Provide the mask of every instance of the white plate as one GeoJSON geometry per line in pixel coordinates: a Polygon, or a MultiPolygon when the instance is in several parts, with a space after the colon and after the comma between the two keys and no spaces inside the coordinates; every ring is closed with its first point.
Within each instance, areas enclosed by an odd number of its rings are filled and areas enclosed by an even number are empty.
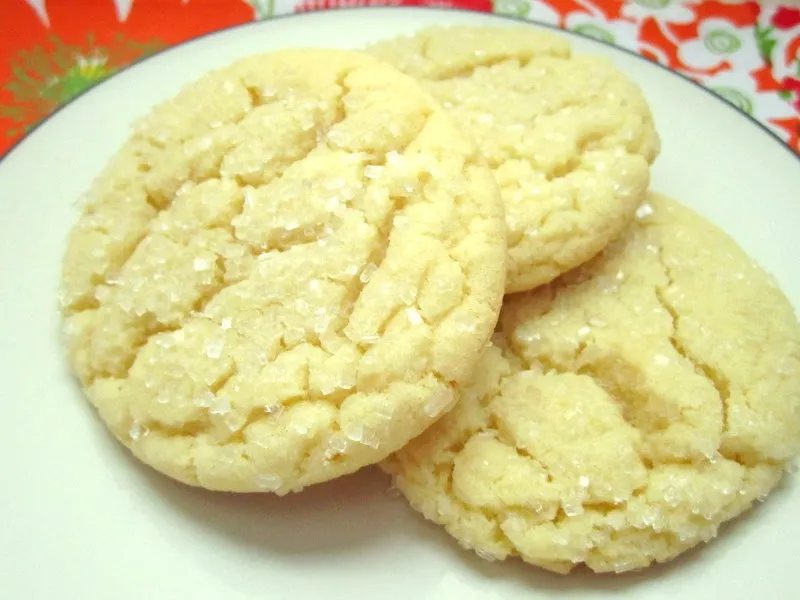
{"type": "MultiPolygon", "coordinates": [[[[128,125],[158,101],[176,92],[181,84],[245,54],[294,46],[352,47],[436,23],[516,24],[509,19],[473,13],[420,9],[380,9],[307,14],[241,26],[176,47],[127,70],[88,92],[45,122],[0,162],[0,316],[3,419],[0,453],[2,464],[0,598],[11,600],[242,599],[423,599],[546,598],[557,592],[560,598],[711,599],[789,598],[797,577],[796,540],[800,539],[800,483],[797,478],[731,527],[715,542],[669,565],[626,576],[553,576],[515,561],[490,565],[461,550],[441,529],[424,521],[388,492],[385,478],[373,470],[287,498],[214,494],[178,485],[139,464],[109,436],[68,375],[59,347],[55,295],[66,232],[77,215],[74,202],[126,137],[128,125]]],[[[775,275],[797,308],[799,304],[800,163],[797,156],[760,126],[705,90],[637,56],[572,35],[575,50],[606,55],[641,85],[653,109],[663,140],[663,152],[654,169],[654,187],[698,209],[734,236],[741,245],[775,275]]]]}

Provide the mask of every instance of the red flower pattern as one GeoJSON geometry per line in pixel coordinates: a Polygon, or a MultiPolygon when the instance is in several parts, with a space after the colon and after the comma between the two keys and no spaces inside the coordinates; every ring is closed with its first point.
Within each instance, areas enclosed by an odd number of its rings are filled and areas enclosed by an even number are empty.
{"type": "Polygon", "coordinates": [[[0,155],[27,130],[60,105],[70,100],[98,81],[114,73],[123,67],[157,50],[195,37],[219,28],[253,19],[253,8],[243,1],[196,0],[188,3],[177,0],[135,0],[125,20],[120,18],[113,0],[94,0],[82,2],[78,11],[74,0],[46,0],[46,16],[44,20],[25,0],[3,0],[3,23],[13,23],[8,32],[0,36],[0,155]]]}
{"type": "Polygon", "coordinates": [[[791,29],[800,25],[800,9],[786,6],[782,6],[777,9],[771,20],[772,25],[778,29],[785,30],[791,29]]]}

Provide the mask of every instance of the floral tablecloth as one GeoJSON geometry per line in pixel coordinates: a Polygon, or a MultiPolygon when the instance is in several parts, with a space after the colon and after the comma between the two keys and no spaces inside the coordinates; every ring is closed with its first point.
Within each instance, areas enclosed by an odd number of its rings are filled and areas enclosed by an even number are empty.
{"type": "Polygon", "coordinates": [[[501,13],[551,24],[623,46],[699,81],[767,126],[800,153],[800,8],[770,2],[659,0],[0,0],[0,155],[6,153],[25,133],[60,105],[71,100],[93,84],[146,55],[217,29],[285,13],[368,5],[435,5],[501,13]]]}

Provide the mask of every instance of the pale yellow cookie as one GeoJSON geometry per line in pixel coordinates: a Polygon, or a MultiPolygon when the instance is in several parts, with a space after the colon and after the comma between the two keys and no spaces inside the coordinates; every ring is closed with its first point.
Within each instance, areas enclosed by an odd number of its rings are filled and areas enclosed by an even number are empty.
{"type": "Polygon", "coordinates": [[[428,427],[455,402],[454,388],[470,374],[496,323],[504,287],[505,237],[501,198],[484,160],[451,119],[411,78],[367,56],[340,51],[298,50],[251,57],[200,79],[146,117],[90,190],[83,214],[71,234],[63,268],[63,303],[69,358],[88,396],[114,434],[144,462],[180,481],[216,490],[288,492],[348,473],[384,458],[428,427]]]}
{"type": "Polygon", "coordinates": [[[525,561],[563,574],[582,562],[597,572],[629,570],[668,560],[717,534],[718,527],[769,494],[800,447],[800,330],[793,309],[775,285],[726,235],[686,208],[654,194],[640,212],[641,219],[591,263],[535,291],[506,298],[495,340],[476,369],[476,378],[453,411],[383,464],[410,502],[428,518],[440,524],[463,545],[490,559],[519,555],[525,561]]]}
{"type": "Polygon", "coordinates": [[[527,27],[427,28],[415,36],[378,43],[367,51],[417,78],[449,110],[459,124],[475,137],[501,188],[505,205],[509,251],[507,292],[531,290],[593,257],[625,228],[644,197],[649,181],[649,166],[659,151],[659,142],[648,106],[638,88],[604,58],[572,55],[564,37],[527,27]]]}

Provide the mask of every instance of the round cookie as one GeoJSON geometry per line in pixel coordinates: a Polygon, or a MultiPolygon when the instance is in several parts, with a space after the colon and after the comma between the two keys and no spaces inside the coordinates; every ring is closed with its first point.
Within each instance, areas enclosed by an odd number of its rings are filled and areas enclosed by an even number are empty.
{"type": "Polygon", "coordinates": [[[368,52],[413,76],[445,106],[464,130],[471,132],[486,157],[502,190],[508,231],[507,292],[525,291],[547,282],[593,257],[625,229],[645,195],[649,181],[649,166],[660,148],[650,111],[637,87],[603,58],[571,55],[568,43],[559,35],[526,27],[502,28],[428,28],[409,38],[399,38],[373,45],[368,52]]]}
{"type": "Polygon", "coordinates": [[[491,560],[520,555],[524,561],[563,574],[582,563],[597,572],[632,570],[669,559],[715,536],[720,524],[737,516],[771,491],[800,447],[800,330],[793,309],[773,282],[726,235],[684,207],[654,195],[642,207],[640,219],[621,238],[590,263],[533,292],[507,297],[495,338],[476,370],[476,377],[451,413],[384,463],[398,487],[418,511],[446,528],[462,545],[491,560]]]}
{"type": "Polygon", "coordinates": [[[62,301],[69,359],[91,402],[114,434],[141,460],[179,481],[215,490],[289,492],[357,470],[386,457],[425,429],[455,403],[454,388],[470,374],[496,324],[504,288],[505,227],[499,190],[472,141],[461,134],[445,111],[409,77],[369,57],[349,52],[298,49],[248,58],[201,78],[137,123],[129,140],[92,186],[64,258],[62,301]]]}

